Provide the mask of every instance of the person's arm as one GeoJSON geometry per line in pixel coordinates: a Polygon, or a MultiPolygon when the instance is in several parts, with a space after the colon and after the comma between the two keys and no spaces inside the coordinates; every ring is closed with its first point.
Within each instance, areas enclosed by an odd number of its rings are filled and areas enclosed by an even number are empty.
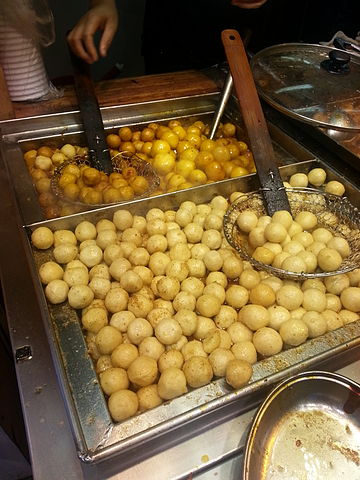
{"type": "Polygon", "coordinates": [[[265,4],[267,0],[231,0],[231,4],[234,6],[235,6],[246,9],[253,9],[258,8],[264,4],[265,4]]]}
{"type": "Polygon", "coordinates": [[[91,0],[90,7],[86,14],[82,16],[78,22],[68,35],[67,40],[73,52],[89,64],[93,63],[98,60],[99,56],[105,57],[118,27],[118,14],[115,0],[91,0]],[[99,47],[99,53],[97,50],[94,41],[94,35],[98,30],[102,31],[99,47]]]}

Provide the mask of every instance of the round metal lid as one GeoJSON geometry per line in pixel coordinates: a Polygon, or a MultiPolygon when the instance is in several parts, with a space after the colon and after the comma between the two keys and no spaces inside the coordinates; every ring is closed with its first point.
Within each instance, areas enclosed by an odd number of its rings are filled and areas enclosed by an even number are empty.
{"type": "Polygon", "coordinates": [[[271,105],[284,113],[301,121],[325,128],[355,132],[360,131],[360,56],[337,49],[325,46],[309,44],[290,43],[272,46],[258,52],[251,60],[252,71],[260,96],[271,105]]]}

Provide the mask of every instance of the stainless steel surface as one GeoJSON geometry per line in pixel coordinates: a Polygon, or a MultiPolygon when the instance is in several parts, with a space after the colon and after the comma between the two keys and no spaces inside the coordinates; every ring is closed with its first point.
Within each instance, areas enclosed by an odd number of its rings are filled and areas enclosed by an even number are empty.
{"type": "MultiPolygon", "coordinates": [[[[251,411],[263,398],[268,388],[292,373],[321,365],[334,369],[355,361],[359,353],[360,326],[357,322],[331,336],[297,349],[296,365],[290,351],[278,362],[273,359],[263,362],[261,370],[258,366],[253,382],[242,395],[224,390],[221,380],[210,387],[210,395],[218,392],[223,396],[199,406],[199,395],[184,399],[189,411],[184,413],[181,399],[171,408],[165,408],[165,413],[178,415],[170,418],[152,416],[151,420],[155,425],[152,431],[139,432],[145,425],[136,426],[130,422],[133,434],[130,438],[116,426],[111,425],[106,432],[106,423],[95,433],[83,409],[79,415],[78,406],[90,403],[87,394],[98,400],[98,387],[86,378],[86,372],[94,373],[90,364],[82,377],[76,351],[68,352],[71,344],[63,329],[59,340],[55,334],[58,327],[50,318],[36,271],[28,236],[28,229],[35,228],[37,222],[45,224],[36,208],[34,193],[22,160],[20,145],[28,146],[49,139],[59,142],[82,134],[74,112],[68,115],[6,122],[1,123],[3,138],[0,159],[0,199],[2,207],[1,235],[6,248],[0,249],[1,277],[15,362],[16,352],[23,347],[31,349],[32,357],[18,360],[16,367],[31,454],[34,479],[48,479],[125,480],[132,479],[153,480],[155,471],[158,480],[187,479],[189,475],[204,477],[222,469],[232,475],[217,478],[236,478],[238,455],[243,449],[242,436],[251,418],[251,411]],[[86,463],[78,458],[79,445],[85,445],[90,440],[98,450],[84,460],[103,459],[100,463],[86,463]],[[81,379],[84,389],[74,402],[68,376],[81,379]],[[75,367],[70,373],[63,356],[67,354],[75,367]],[[104,443],[96,446],[96,437],[105,434],[104,443]],[[166,421],[169,431],[163,428],[166,421]],[[88,438],[83,438],[83,428],[88,438]],[[121,451],[115,452],[120,443],[121,451]]],[[[142,123],[150,121],[192,115],[212,115],[216,102],[216,95],[169,102],[131,106],[106,110],[104,114],[109,126],[142,123]]],[[[273,126],[269,126],[280,163],[291,164],[281,170],[288,175],[320,165],[311,153],[273,126]]],[[[201,199],[209,198],[221,192],[227,195],[236,189],[258,189],[255,176],[251,175],[237,180],[236,188],[233,180],[151,199],[166,208],[192,196],[201,199]]],[[[74,226],[85,214],[45,222],[49,224],[74,226]]],[[[348,180],[347,194],[355,203],[359,198],[358,189],[348,180]]],[[[93,219],[112,214],[113,207],[92,212],[93,219]]],[[[136,201],[129,208],[146,210],[146,201],[136,201]]],[[[238,119],[236,105],[229,104],[231,118],[238,119]]],[[[336,172],[328,165],[324,164],[330,178],[337,178],[336,172]]],[[[76,322],[69,321],[65,327],[77,332],[76,322]]],[[[352,371],[354,376],[359,374],[359,364],[357,361],[352,371]]],[[[76,337],[76,348],[83,348],[81,337],[76,337]]],[[[103,398],[94,408],[103,409],[103,398]]],[[[101,420],[106,419],[107,413],[103,410],[101,420]]]]}
{"type": "Polygon", "coordinates": [[[244,480],[277,480],[286,479],[299,480],[304,478],[337,480],[344,475],[352,479],[360,478],[360,384],[338,374],[319,371],[308,371],[284,381],[274,389],[264,401],[257,412],[251,426],[245,449],[243,474],[244,480]]]}
{"type": "Polygon", "coordinates": [[[221,96],[213,116],[213,118],[210,129],[209,138],[213,139],[222,117],[226,107],[228,101],[230,97],[233,85],[233,80],[231,74],[232,73],[228,73],[226,77],[222,92],[221,91],[221,96]]]}

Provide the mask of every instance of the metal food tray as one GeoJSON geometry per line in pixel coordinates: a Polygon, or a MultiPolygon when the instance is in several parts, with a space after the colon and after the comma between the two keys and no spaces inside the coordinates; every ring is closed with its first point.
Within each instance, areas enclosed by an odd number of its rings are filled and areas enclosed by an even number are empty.
{"type": "MultiPolygon", "coordinates": [[[[87,350],[77,313],[66,305],[48,305],[36,270],[46,257],[46,253],[33,250],[30,243],[31,232],[40,225],[56,229],[73,229],[84,218],[95,223],[101,218],[111,218],[117,206],[106,207],[52,220],[44,221],[20,151],[46,144],[50,145],[77,142],[83,138],[78,111],[38,118],[21,120],[1,125],[4,140],[1,147],[8,171],[11,176],[24,230],[27,234],[28,261],[43,321],[68,412],[78,455],[86,463],[100,462],[114,456],[133,462],[152,455],[164,447],[176,443],[209,426],[233,417],[256,406],[270,387],[288,376],[309,368],[328,363],[332,369],[337,369],[347,356],[360,346],[360,320],[255,364],[253,377],[249,384],[237,391],[228,386],[224,379],[220,379],[118,424],[111,420],[92,362],[87,350]],[[136,456],[129,454],[136,449],[136,456]]],[[[155,121],[167,121],[172,118],[198,118],[207,120],[214,110],[218,96],[210,94],[202,96],[103,109],[104,124],[108,130],[125,125],[139,125],[155,121]]],[[[175,209],[184,201],[190,199],[196,203],[208,202],[216,195],[228,196],[235,191],[252,191],[258,189],[257,177],[253,174],[239,178],[227,180],[164,195],[125,203],[120,206],[138,215],[145,214],[150,208],[175,209]]],[[[360,196],[356,187],[338,176],[335,170],[314,158],[312,154],[275,126],[268,124],[283,179],[288,179],[293,173],[306,172],[319,165],[328,172],[328,179],[340,179],[346,186],[347,196],[355,205],[360,206],[360,196]]],[[[242,128],[236,102],[232,98],[225,114],[242,128]]]]}
{"type": "MultiPolygon", "coordinates": [[[[77,312],[66,305],[47,305],[37,273],[37,267],[47,259],[48,254],[34,250],[34,277],[46,322],[57,342],[58,353],[62,367],[62,382],[68,409],[71,417],[79,456],[85,462],[99,461],[120,452],[127,451],[181,428],[182,435],[191,433],[190,424],[197,421],[223,418],[234,413],[234,407],[237,413],[247,410],[256,402],[257,396],[265,389],[290,375],[311,367],[317,366],[322,362],[330,359],[335,368],[341,354],[360,345],[360,320],[307,342],[299,347],[290,349],[255,364],[253,377],[249,384],[237,391],[233,391],[226,383],[224,379],[219,379],[151,410],[140,414],[119,424],[113,423],[108,412],[104,397],[97,380],[92,361],[88,354],[77,312]]],[[[250,191],[256,188],[256,176],[253,174],[239,179],[233,179],[147,199],[130,202],[121,206],[138,215],[144,215],[151,208],[176,209],[182,201],[190,199],[196,203],[207,203],[216,195],[228,196],[233,191],[250,191]]],[[[102,218],[111,219],[114,212],[119,207],[115,206],[44,222],[34,224],[27,227],[29,233],[41,224],[54,230],[61,229],[73,229],[81,221],[85,219],[95,223],[102,218]]],[[[328,168],[316,161],[309,161],[281,167],[280,171],[284,179],[296,172],[305,172],[319,165],[326,169],[330,178],[336,178],[328,168]]]]}

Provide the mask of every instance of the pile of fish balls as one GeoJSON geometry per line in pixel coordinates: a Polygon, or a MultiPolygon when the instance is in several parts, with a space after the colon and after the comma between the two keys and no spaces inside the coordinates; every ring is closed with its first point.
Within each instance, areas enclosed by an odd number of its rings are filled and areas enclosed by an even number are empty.
{"type": "MultiPolygon", "coordinates": [[[[117,209],[111,219],[104,218],[94,223],[84,219],[72,230],[51,231],[48,227],[40,226],[33,231],[31,238],[34,249],[45,251],[48,260],[39,265],[39,277],[49,304],[68,303],[78,313],[89,353],[92,359],[113,420],[118,422],[155,407],[220,378],[237,390],[251,380],[255,363],[359,319],[360,303],[360,270],[326,279],[300,282],[283,280],[263,271],[255,270],[249,262],[243,260],[224,238],[222,220],[229,203],[223,196],[216,196],[209,203],[198,205],[191,201],[184,201],[177,210],[149,209],[145,216],[136,215],[125,209],[117,209]]],[[[338,239],[317,228],[312,216],[302,216],[294,220],[285,212],[279,212],[272,218],[255,218],[251,211],[241,217],[240,225],[251,234],[255,252],[260,246],[269,255],[300,256],[306,265],[311,265],[305,254],[319,262],[319,255],[305,249],[317,242],[346,256],[346,244],[337,245],[338,239]]]]}

